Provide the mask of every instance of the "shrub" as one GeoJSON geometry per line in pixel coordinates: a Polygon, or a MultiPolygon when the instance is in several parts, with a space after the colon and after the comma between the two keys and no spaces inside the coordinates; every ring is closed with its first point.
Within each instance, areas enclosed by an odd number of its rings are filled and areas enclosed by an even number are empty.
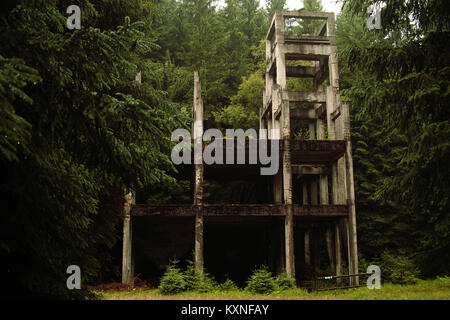
{"type": "Polygon", "coordinates": [[[418,268],[416,267],[411,259],[403,255],[396,255],[384,252],[381,257],[382,262],[381,269],[382,277],[391,282],[397,284],[413,284],[417,282],[419,274],[418,268]]]}
{"type": "Polygon", "coordinates": [[[206,273],[204,273],[201,277],[200,275],[200,280],[196,289],[197,292],[203,293],[215,291],[218,289],[218,285],[214,279],[210,274],[206,273]]]}
{"type": "Polygon", "coordinates": [[[276,277],[275,282],[275,283],[279,290],[284,290],[291,289],[296,287],[296,284],[295,279],[289,277],[286,272],[284,272],[276,277]]]}
{"type": "Polygon", "coordinates": [[[450,277],[446,276],[443,277],[437,276],[437,279],[439,282],[440,283],[447,287],[450,287],[450,277]]]}
{"type": "Polygon", "coordinates": [[[238,289],[237,285],[232,281],[233,280],[227,279],[223,284],[219,285],[219,290],[222,291],[231,291],[236,290],[238,289]]]}
{"type": "Polygon", "coordinates": [[[185,289],[187,291],[194,291],[204,293],[213,291],[217,289],[217,284],[211,275],[205,272],[201,275],[195,268],[194,264],[191,260],[187,260],[188,264],[185,271],[183,273],[184,280],[186,284],[185,289]]]}
{"type": "Polygon", "coordinates": [[[194,291],[198,288],[201,281],[201,276],[195,269],[194,263],[190,260],[187,260],[188,264],[185,271],[183,273],[184,280],[186,284],[185,289],[187,291],[194,291]]]}
{"type": "Polygon", "coordinates": [[[276,287],[275,281],[272,276],[272,274],[268,271],[266,267],[259,268],[261,269],[254,270],[247,283],[246,291],[247,290],[252,293],[265,294],[275,291],[276,287]]]}
{"type": "Polygon", "coordinates": [[[158,288],[161,293],[165,295],[169,295],[178,293],[184,291],[186,288],[186,282],[184,278],[183,272],[177,266],[178,261],[172,261],[168,266],[166,271],[161,280],[160,284],[158,288]]]}

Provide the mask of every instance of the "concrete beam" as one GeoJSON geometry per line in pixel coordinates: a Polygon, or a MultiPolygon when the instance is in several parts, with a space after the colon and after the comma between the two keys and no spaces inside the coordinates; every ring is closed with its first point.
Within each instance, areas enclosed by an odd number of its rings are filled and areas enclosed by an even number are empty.
{"type": "Polygon", "coordinates": [[[274,55],[269,54],[269,56],[267,60],[266,61],[266,73],[268,73],[272,75],[274,75],[276,70],[276,59],[274,55]]]}
{"type": "Polygon", "coordinates": [[[317,36],[324,36],[326,34],[327,28],[327,21],[324,21],[323,23],[316,33],[317,36]]]}
{"type": "Polygon", "coordinates": [[[320,92],[312,92],[292,91],[288,91],[284,90],[283,93],[283,100],[287,100],[290,102],[311,103],[319,103],[323,104],[326,102],[326,98],[324,93],[320,92]]]}
{"type": "Polygon", "coordinates": [[[292,165],[292,174],[296,174],[301,177],[301,176],[306,175],[318,175],[325,174],[327,171],[326,166],[322,165],[292,165]]]}
{"type": "Polygon", "coordinates": [[[294,10],[290,11],[281,11],[282,16],[286,18],[293,18],[312,19],[325,20],[329,19],[330,15],[334,17],[334,13],[322,12],[315,11],[297,10],[294,10]]]}
{"type": "Polygon", "coordinates": [[[327,58],[332,52],[329,44],[319,44],[321,43],[314,44],[287,43],[283,45],[286,56],[286,60],[319,60],[322,58],[327,58]]]}
{"type": "Polygon", "coordinates": [[[341,110],[340,106],[337,106],[337,108],[331,112],[331,118],[333,121],[337,121],[336,120],[341,114],[341,110]]]}
{"type": "Polygon", "coordinates": [[[318,118],[317,112],[315,109],[311,108],[307,109],[300,108],[290,109],[291,119],[310,120],[314,120],[318,118]]]}
{"type": "MultiPolygon", "coordinates": [[[[146,216],[165,217],[195,217],[201,211],[203,217],[258,217],[266,217],[277,216],[282,217],[286,216],[287,209],[287,205],[283,204],[234,204],[218,205],[205,204],[201,205],[160,205],[156,206],[152,205],[134,205],[131,214],[132,217],[146,216]]],[[[292,213],[294,216],[315,217],[348,217],[348,207],[345,205],[304,205],[292,204],[292,213]]]]}
{"type": "Polygon", "coordinates": [[[286,74],[288,77],[309,78],[314,78],[319,71],[321,71],[319,67],[298,66],[287,66],[286,69],[286,74]]]}
{"type": "Polygon", "coordinates": [[[326,36],[301,36],[285,34],[285,43],[301,43],[302,45],[311,44],[330,44],[330,39],[326,36]]]}

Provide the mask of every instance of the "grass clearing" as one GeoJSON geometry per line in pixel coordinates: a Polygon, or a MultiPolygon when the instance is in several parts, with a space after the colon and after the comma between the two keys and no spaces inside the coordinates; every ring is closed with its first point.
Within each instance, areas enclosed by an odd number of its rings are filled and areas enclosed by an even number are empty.
{"type": "Polygon", "coordinates": [[[375,289],[371,290],[365,287],[343,290],[339,290],[308,293],[306,290],[297,288],[269,294],[252,294],[242,290],[236,290],[225,292],[213,292],[207,293],[185,292],[173,295],[161,295],[157,289],[149,289],[137,288],[127,291],[120,291],[100,292],[104,300],[408,300],[450,300],[450,283],[447,278],[440,278],[433,280],[420,280],[414,285],[383,284],[380,290],[375,289]]]}

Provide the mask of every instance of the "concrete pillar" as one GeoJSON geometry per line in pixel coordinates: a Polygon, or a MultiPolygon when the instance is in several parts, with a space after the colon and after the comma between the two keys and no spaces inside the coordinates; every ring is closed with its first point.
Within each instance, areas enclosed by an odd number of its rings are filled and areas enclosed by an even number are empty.
{"type": "MultiPolygon", "coordinates": [[[[194,205],[198,206],[197,209],[195,219],[195,234],[194,257],[194,263],[196,271],[203,274],[204,264],[204,247],[203,230],[204,226],[203,215],[201,208],[203,201],[203,162],[198,159],[201,155],[194,153],[194,205]]],[[[202,150],[203,126],[203,103],[201,95],[201,86],[197,70],[194,73],[194,91],[193,114],[194,121],[193,134],[194,143],[199,146],[197,150],[202,150]]]]}
{"type": "Polygon", "coordinates": [[[273,185],[274,199],[274,203],[278,203],[276,204],[282,203],[282,192],[283,194],[282,185],[282,170],[280,169],[273,177],[273,185]]]}
{"type": "Polygon", "coordinates": [[[336,270],[336,264],[334,248],[334,240],[333,234],[334,234],[330,228],[327,228],[326,232],[325,233],[326,244],[327,248],[327,252],[331,268],[332,268],[333,274],[335,274],[336,270]]]}
{"type": "Polygon", "coordinates": [[[326,104],[327,124],[327,131],[329,140],[335,140],[335,129],[334,120],[333,120],[331,115],[334,110],[334,96],[333,89],[331,86],[327,86],[326,89],[326,104]]]}
{"type": "Polygon", "coordinates": [[[122,271],[122,284],[133,285],[134,279],[134,270],[132,252],[132,221],[130,213],[131,213],[131,206],[135,204],[135,199],[134,192],[130,190],[125,196],[124,210],[123,233],[122,271]]]}
{"type": "Polygon", "coordinates": [[[312,178],[311,185],[311,204],[314,205],[318,205],[318,178],[317,176],[313,176],[312,178]]]}
{"type": "MultiPolygon", "coordinates": [[[[336,262],[335,269],[335,274],[338,276],[342,275],[342,259],[341,240],[339,224],[337,222],[335,225],[335,234],[334,232],[335,240],[335,264],[336,262]]],[[[337,285],[339,285],[342,283],[342,279],[338,277],[337,281],[337,285]]]]}
{"type": "Polygon", "coordinates": [[[320,239],[319,232],[318,230],[314,230],[312,233],[313,237],[312,241],[313,251],[313,263],[314,271],[316,274],[317,275],[319,273],[320,269],[320,239]]]}
{"type": "Polygon", "coordinates": [[[310,246],[311,248],[310,241],[310,231],[308,230],[306,230],[304,234],[304,242],[305,260],[305,264],[310,265],[311,263],[311,257],[310,246]]]}
{"type": "Polygon", "coordinates": [[[303,176],[302,183],[302,203],[303,205],[307,205],[308,203],[308,193],[307,182],[305,178],[303,176]]]}
{"type": "Polygon", "coordinates": [[[321,174],[319,178],[320,190],[320,204],[324,205],[329,204],[328,180],[328,176],[325,174],[321,174]]]}
{"type": "MultiPolygon", "coordinates": [[[[353,165],[352,158],[352,150],[350,135],[350,121],[349,106],[348,102],[343,102],[341,106],[341,110],[343,121],[344,138],[346,141],[345,166],[346,170],[346,187],[347,203],[349,207],[349,230],[350,244],[349,248],[351,253],[351,261],[352,267],[355,273],[358,273],[359,268],[358,264],[357,235],[356,220],[355,193],[354,186],[353,165]]],[[[359,280],[356,276],[355,281],[355,285],[359,285],[359,280]]]]}
{"type": "Polygon", "coordinates": [[[308,123],[309,139],[310,140],[316,140],[316,133],[315,124],[315,120],[310,120],[308,123]]]}
{"type": "MultiPolygon", "coordinates": [[[[347,204],[347,190],[346,183],[347,185],[346,176],[346,161],[344,156],[337,160],[337,183],[339,190],[337,197],[337,202],[340,204],[347,204]]],[[[340,140],[344,140],[343,124],[343,120],[342,115],[336,119],[335,124],[336,135],[336,139],[340,140]]]]}
{"type": "MultiPolygon", "coordinates": [[[[281,103],[280,125],[282,130],[281,134],[283,141],[283,186],[284,202],[286,206],[285,229],[285,243],[286,265],[286,272],[291,278],[295,278],[294,233],[294,226],[292,202],[292,177],[291,170],[290,147],[290,118],[289,101],[281,99],[277,104],[281,103]]],[[[276,46],[275,48],[277,77],[276,80],[278,86],[281,91],[279,96],[282,97],[282,91],[286,89],[286,67],[284,49],[284,21],[281,11],[275,12],[275,36],[276,46]]]]}
{"type": "MultiPolygon", "coordinates": [[[[349,223],[347,217],[344,221],[345,230],[346,234],[346,242],[347,250],[348,258],[347,256],[348,264],[348,270],[349,274],[353,274],[357,273],[354,268],[353,258],[353,254],[351,246],[351,239],[349,223]]],[[[354,278],[355,277],[350,277],[350,285],[354,285],[357,283],[354,278]]]]}
{"type": "MultiPolygon", "coordinates": [[[[320,204],[324,205],[325,204],[329,204],[329,200],[328,179],[328,175],[326,174],[321,174],[319,178],[319,180],[320,204]]],[[[325,135],[324,123],[322,119],[317,119],[317,139],[320,140],[325,140],[326,136],[325,135]]],[[[318,87],[321,88],[322,86],[318,87]]],[[[318,90],[321,91],[323,90],[318,90]]]]}

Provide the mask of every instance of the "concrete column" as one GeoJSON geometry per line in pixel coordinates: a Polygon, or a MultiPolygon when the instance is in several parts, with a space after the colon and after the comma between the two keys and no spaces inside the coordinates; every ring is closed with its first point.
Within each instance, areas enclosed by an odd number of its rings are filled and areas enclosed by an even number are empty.
{"type": "MultiPolygon", "coordinates": [[[[291,278],[295,278],[294,238],[294,226],[292,202],[292,178],[291,169],[290,146],[290,118],[289,101],[281,99],[278,103],[281,103],[281,113],[279,117],[282,131],[281,134],[283,141],[283,186],[284,202],[286,206],[285,229],[285,243],[286,265],[286,272],[291,278]]],[[[284,20],[281,12],[277,11],[275,14],[275,39],[276,43],[275,54],[276,56],[277,84],[281,90],[279,97],[283,96],[282,91],[286,89],[286,67],[284,49],[284,20]]]]}
{"type": "Polygon", "coordinates": [[[327,86],[326,91],[326,104],[327,124],[328,136],[329,140],[335,140],[335,128],[334,121],[331,116],[331,115],[334,110],[334,104],[335,106],[333,89],[331,86],[327,86]]]}
{"type": "Polygon", "coordinates": [[[311,185],[311,204],[314,205],[318,205],[318,178],[317,176],[313,176],[312,178],[311,185]]]}
{"type": "MultiPolygon", "coordinates": [[[[335,240],[335,264],[336,262],[335,269],[335,274],[338,276],[342,275],[342,260],[341,241],[339,225],[337,222],[335,225],[335,234],[334,232],[335,240]]],[[[337,281],[337,285],[339,285],[342,283],[342,279],[338,278],[337,281]]]]}
{"type": "Polygon", "coordinates": [[[273,177],[273,185],[274,199],[274,203],[278,203],[276,204],[282,203],[282,192],[283,194],[282,185],[282,170],[280,169],[273,177]]]}
{"type": "MultiPolygon", "coordinates": [[[[347,101],[342,103],[341,111],[343,119],[343,124],[344,138],[346,141],[345,166],[346,170],[346,187],[347,203],[349,207],[349,230],[350,244],[349,248],[351,253],[351,262],[353,270],[357,273],[359,269],[358,264],[357,236],[356,219],[355,195],[354,184],[353,168],[352,155],[352,150],[350,135],[350,122],[349,105],[347,101]]],[[[359,284],[359,279],[355,277],[355,285],[359,284]]]]}
{"type": "MultiPolygon", "coordinates": [[[[346,183],[347,185],[346,176],[346,162],[345,157],[341,157],[341,158],[337,160],[337,182],[339,190],[338,195],[337,193],[338,198],[337,200],[339,204],[347,204],[347,190],[346,183]]],[[[343,123],[343,119],[341,114],[335,121],[336,139],[340,140],[344,140],[343,123]]]]}
{"type": "Polygon", "coordinates": [[[315,120],[310,120],[308,123],[309,139],[310,140],[316,140],[316,133],[315,124],[315,120]]]}
{"type": "MultiPolygon", "coordinates": [[[[195,230],[194,263],[196,271],[203,274],[204,264],[204,250],[203,227],[204,227],[203,214],[201,208],[203,201],[203,162],[198,159],[199,154],[194,154],[194,205],[198,206],[195,218],[195,230]]],[[[203,126],[203,103],[201,95],[201,86],[197,70],[194,73],[194,91],[193,114],[194,122],[193,133],[194,143],[199,146],[197,150],[202,150],[203,126]]]]}
{"type": "Polygon", "coordinates": [[[135,203],[135,198],[134,193],[131,191],[125,195],[124,212],[123,233],[122,272],[122,284],[133,285],[134,279],[134,275],[132,255],[132,222],[130,212],[131,214],[131,208],[135,203]]]}
{"type": "Polygon", "coordinates": [[[320,190],[320,204],[324,205],[329,204],[328,185],[328,176],[325,174],[321,174],[319,178],[320,190]]]}
{"type": "Polygon", "coordinates": [[[311,248],[310,241],[310,231],[308,230],[306,230],[304,234],[304,242],[305,260],[305,264],[310,265],[311,263],[311,257],[310,246],[311,248]]]}
{"type": "Polygon", "coordinates": [[[326,232],[325,233],[325,237],[327,249],[327,252],[329,260],[330,265],[333,272],[334,275],[336,271],[335,253],[334,250],[334,240],[333,234],[334,234],[330,228],[327,228],[326,232]]]}
{"type": "Polygon", "coordinates": [[[308,191],[306,179],[303,176],[302,183],[302,203],[303,205],[307,205],[308,203],[308,191]]]}
{"type": "Polygon", "coordinates": [[[332,204],[340,204],[339,199],[339,193],[338,174],[338,167],[337,162],[335,162],[331,164],[331,188],[332,204]]]}
{"type": "MultiPolygon", "coordinates": [[[[329,200],[328,179],[328,175],[326,174],[321,174],[319,178],[320,205],[321,204],[329,204],[329,200]]],[[[325,132],[324,123],[322,119],[317,119],[317,140],[325,140],[326,138],[325,132]]],[[[324,90],[321,90],[322,86],[319,86],[318,91],[320,92],[324,90]]]]}
{"type": "MultiPolygon", "coordinates": [[[[348,263],[348,270],[349,274],[353,274],[357,273],[354,268],[352,247],[351,243],[351,239],[349,223],[347,217],[344,221],[345,230],[346,234],[346,242],[348,258],[347,257],[348,263]]],[[[349,283],[350,281],[350,285],[354,285],[358,282],[353,278],[355,277],[351,277],[349,283]]]]}
{"type": "Polygon", "coordinates": [[[312,234],[313,234],[312,244],[313,246],[313,263],[314,271],[316,274],[317,275],[320,269],[320,239],[318,230],[314,230],[312,234]]]}

